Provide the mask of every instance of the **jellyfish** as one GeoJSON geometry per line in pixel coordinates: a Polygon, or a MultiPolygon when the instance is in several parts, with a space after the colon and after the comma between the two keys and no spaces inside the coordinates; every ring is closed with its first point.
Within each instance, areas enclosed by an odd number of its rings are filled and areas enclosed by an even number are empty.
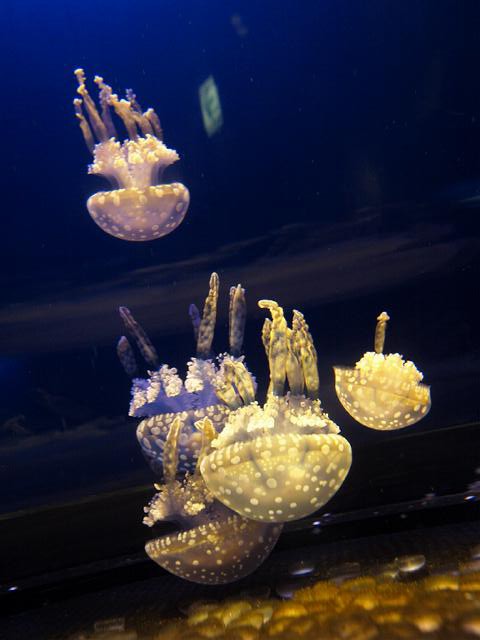
{"type": "Polygon", "coordinates": [[[74,100],[75,113],[87,145],[93,156],[93,161],[88,170],[90,174],[102,175],[112,183],[112,190],[98,192],[88,199],[87,208],[94,221],[107,233],[123,240],[136,241],[153,240],[171,233],[183,220],[189,206],[189,191],[182,183],[160,184],[164,169],[179,159],[177,152],[165,146],[159,118],[153,109],[142,111],[132,91],[128,89],[125,99],[119,99],[101,77],[96,76],[94,80],[99,90],[100,114],[86,87],[84,70],[78,68],[75,73],[79,85],[77,91],[80,97],[74,100]],[[124,142],[119,142],[111,112],[112,108],[125,127],[128,137],[124,142]]]}
{"type": "Polygon", "coordinates": [[[193,471],[201,447],[201,436],[193,423],[207,416],[218,431],[222,429],[227,415],[232,407],[236,408],[255,400],[256,383],[246,367],[242,350],[246,314],[245,290],[239,285],[230,288],[229,317],[229,352],[213,358],[212,345],[216,321],[219,281],[218,274],[212,273],[202,315],[193,303],[189,310],[197,346],[197,355],[188,362],[186,379],[182,380],[176,369],[165,364],[160,365],[156,350],[145,331],[126,307],[120,307],[120,314],[129,333],[133,338],[150,370],[147,378],[134,377],[138,369],[131,344],[125,336],[120,337],[117,347],[117,353],[127,374],[133,377],[132,396],[129,415],[143,419],[137,427],[137,438],[143,453],[155,473],[162,475],[163,448],[172,423],[176,419],[180,420],[182,428],[179,438],[179,471],[193,471]]]}
{"type": "MultiPolygon", "coordinates": [[[[147,542],[145,549],[148,556],[167,571],[193,582],[207,584],[221,584],[235,581],[253,572],[266,558],[273,548],[282,530],[282,525],[254,522],[235,513],[216,500],[207,488],[197,467],[192,474],[187,473],[181,479],[177,478],[179,437],[184,426],[180,418],[176,417],[173,421],[165,442],[164,453],[164,475],[163,484],[155,486],[158,492],[145,509],[144,523],[150,527],[156,523],[170,520],[179,525],[179,531],[158,537],[147,542]]],[[[212,439],[216,437],[216,431],[211,420],[206,417],[195,423],[202,435],[202,446],[198,462],[207,454],[212,439]]]]}
{"type": "MultiPolygon", "coordinates": [[[[288,327],[281,307],[275,301],[261,300],[259,306],[270,311],[272,319],[266,319],[262,335],[270,370],[270,383],[266,403],[261,407],[256,401],[232,410],[226,418],[225,427],[211,443],[212,451],[201,460],[200,468],[207,487],[218,500],[244,517],[263,522],[283,522],[299,519],[312,513],[327,503],[341,486],[351,466],[352,454],[349,442],[339,434],[339,428],[322,409],[318,396],[319,386],[316,351],[304,317],[298,310],[293,312],[292,328],[288,327]],[[285,394],[285,382],[288,382],[289,391],[285,394]]],[[[236,373],[243,381],[248,373],[236,373]]]]}
{"type": "Polygon", "coordinates": [[[395,430],[415,424],[427,414],[431,406],[430,389],[427,385],[421,383],[423,376],[412,361],[404,361],[403,356],[397,353],[384,355],[383,350],[387,323],[390,318],[386,312],[382,312],[377,319],[373,352],[366,352],[354,367],[334,367],[336,393],[345,410],[358,422],[367,427],[378,430],[395,430]]]}

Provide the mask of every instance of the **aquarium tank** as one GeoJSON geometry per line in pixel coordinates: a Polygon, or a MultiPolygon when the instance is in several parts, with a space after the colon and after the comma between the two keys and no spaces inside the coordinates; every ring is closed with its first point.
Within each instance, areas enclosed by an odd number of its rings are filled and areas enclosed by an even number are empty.
{"type": "Polygon", "coordinates": [[[480,80],[478,72],[480,5],[474,1],[231,0],[3,1],[0,5],[2,55],[2,201],[0,329],[0,637],[10,640],[194,640],[474,638],[480,636],[480,348],[478,325],[480,262],[480,80]]]}

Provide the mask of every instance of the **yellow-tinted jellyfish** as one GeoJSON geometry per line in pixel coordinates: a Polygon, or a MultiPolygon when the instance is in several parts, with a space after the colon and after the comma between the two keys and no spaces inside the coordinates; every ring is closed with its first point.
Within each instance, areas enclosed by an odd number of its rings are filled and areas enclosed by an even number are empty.
{"type": "MultiPolygon", "coordinates": [[[[216,500],[206,487],[199,470],[177,479],[178,449],[178,438],[182,428],[181,420],[177,418],[173,423],[165,444],[164,459],[164,484],[156,486],[158,492],[146,509],[145,524],[151,526],[159,521],[172,520],[180,525],[179,531],[150,540],[145,547],[148,556],[167,571],[193,582],[208,584],[221,584],[235,581],[253,572],[266,558],[274,547],[282,529],[282,525],[261,523],[241,517],[216,500]]],[[[216,432],[211,421],[206,418],[195,423],[202,433],[202,447],[199,460],[205,455],[216,432]]]]}
{"type": "Polygon", "coordinates": [[[126,99],[120,99],[100,77],[94,77],[99,90],[100,114],[86,87],[83,69],[77,69],[75,73],[79,85],[77,91],[81,97],[74,100],[75,112],[87,145],[93,156],[93,162],[89,167],[89,173],[102,175],[112,183],[113,190],[99,192],[90,197],[87,202],[88,211],[95,222],[107,233],[123,240],[136,241],[154,240],[170,233],[182,223],[189,204],[189,192],[182,183],[159,184],[165,168],[179,159],[177,152],[165,146],[160,122],[153,108],[142,112],[133,93],[127,90],[126,99]],[[111,107],[127,129],[128,138],[123,142],[119,142],[111,115],[111,107]]]}
{"type": "Polygon", "coordinates": [[[121,337],[117,346],[117,353],[126,372],[133,380],[131,401],[129,415],[143,418],[137,429],[137,439],[153,471],[162,476],[163,446],[175,417],[182,421],[182,431],[179,442],[179,471],[193,471],[201,447],[201,434],[194,426],[195,422],[207,416],[213,422],[217,430],[222,430],[226,414],[231,410],[254,400],[256,387],[233,388],[230,382],[231,372],[240,366],[246,369],[242,349],[246,315],[246,304],[245,291],[240,284],[230,288],[229,305],[229,350],[214,358],[212,350],[216,320],[219,289],[219,277],[214,271],[210,278],[209,288],[202,314],[194,304],[190,304],[189,313],[192,321],[198,353],[187,364],[187,376],[182,380],[176,369],[160,363],[156,350],[142,326],[137,322],[128,308],[120,307],[119,311],[126,328],[136,344],[148,368],[148,378],[137,377],[138,368],[132,346],[125,336],[121,337]]]}
{"type": "Polygon", "coordinates": [[[430,387],[421,383],[423,376],[412,361],[405,361],[399,353],[383,355],[386,326],[389,317],[385,311],[378,316],[375,337],[375,351],[365,353],[354,368],[334,366],[336,393],[341,403],[348,413],[360,424],[376,430],[395,430],[415,424],[427,414],[431,406],[430,387]]]}
{"type": "MultiPolygon", "coordinates": [[[[272,320],[266,320],[263,333],[270,369],[270,387],[267,401],[263,407],[255,402],[237,409],[228,415],[224,429],[212,443],[214,451],[201,460],[200,469],[207,486],[217,499],[244,517],[263,522],[282,522],[295,520],[311,514],[327,503],[342,484],[351,466],[352,454],[350,444],[339,433],[339,428],[322,409],[318,397],[319,385],[316,354],[312,339],[302,314],[294,310],[292,329],[288,328],[282,309],[274,301],[260,301],[258,305],[271,311],[272,320]],[[291,392],[283,393],[286,380],[291,392]]],[[[239,370],[232,373],[232,383],[235,387],[247,385],[248,372],[239,370]]]]}

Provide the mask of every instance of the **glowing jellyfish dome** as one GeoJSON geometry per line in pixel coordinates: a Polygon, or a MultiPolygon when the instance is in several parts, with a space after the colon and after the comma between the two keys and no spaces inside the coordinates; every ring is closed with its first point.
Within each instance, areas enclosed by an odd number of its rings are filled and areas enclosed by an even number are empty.
{"type": "MultiPolygon", "coordinates": [[[[155,486],[158,492],[145,509],[144,523],[152,527],[156,522],[173,521],[179,525],[179,530],[150,540],[145,547],[147,555],[164,569],[189,581],[206,584],[222,584],[238,580],[255,571],[271,552],[282,530],[282,525],[261,523],[241,517],[216,500],[206,486],[198,469],[193,473],[178,477],[178,444],[182,426],[181,420],[177,417],[172,424],[165,443],[164,460],[164,484],[155,486]]],[[[217,436],[211,420],[205,418],[195,424],[202,433],[202,446],[199,463],[208,450],[211,440],[217,436]]]]}
{"type": "MultiPolygon", "coordinates": [[[[267,319],[264,324],[263,339],[269,363],[271,381],[267,401],[263,407],[254,402],[232,411],[227,417],[225,427],[212,443],[213,451],[202,459],[200,469],[208,488],[218,500],[244,517],[263,522],[284,522],[298,519],[313,513],[328,502],[341,486],[351,466],[352,454],[349,442],[339,434],[339,428],[322,409],[318,396],[319,384],[316,353],[311,336],[302,314],[294,310],[292,329],[288,327],[282,310],[275,301],[262,300],[258,305],[271,311],[272,320],[267,319]],[[283,392],[287,380],[290,392],[283,392]]],[[[239,371],[237,375],[244,381],[247,373],[239,371]]],[[[233,383],[238,384],[234,372],[233,383]]]]}
{"type": "Polygon", "coordinates": [[[415,424],[427,414],[431,406],[430,387],[421,383],[423,376],[412,361],[405,361],[399,353],[383,355],[386,327],[389,317],[385,311],[378,316],[375,334],[374,352],[366,352],[354,367],[334,367],[336,393],[341,403],[348,413],[358,422],[367,427],[378,430],[395,430],[415,424]]]}
{"type": "Polygon", "coordinates": [[[93,156],[93,162],[89,167],[89,173],[103,176],[111,182],[113,190],[97,192],[88,199],[87,208],[94,221],[107,233],[120,239],[132,241],[145,241],[157,239],[170,233],[181,224],[189,206],[189,191],[182,183],[161,184],[164,169],[179,159],[177,152],[164,146],[162,129],[158,117],[153,109],[142,111],[132,91],[128,89],[125,99],[120,99],[98,75],[94,80],[98,87],[101,113],[97,108],[86,87],[84,70],[78,68],[75,72],[78,82],[78,93],[81,97],[74,100],[75,112],[87,145],[93,156]],[[112,108],[125,127],[128,137],[124,142],[119,141],[112,117],[112,108]]]}
{"type": "Polygon", "coordinates": [[[179,438],[179,471],[193,471],[201,447],[201,437],[194,425],[196,421],[208,416],[218,432],[223,428],[226,418],[232,407],[236,408],[255,399],[256,383],[244,364],[244,357],[241,353],[243,342],[246,313],[245,290],[239,285],[230,288],[229,311],[229,352],[213,358],[212,347],[216,322],[219,287],[219,276],[213,272],[202,315],[193,303],[189,310],[197,346],[196,356],[187,363],[187,375],[183,381],[176,369],[165,364],[160,365],[156,350],[145,331],[126,307],[120,307],[121,318],[147,364],[149,370],[146,378],[138,377],[136,361],[131,344],[125,336],[120,337],[117,347],[117,353],[126,372],[133,380],[129,416],[142,418],[137,428],[137,438],[143,453],[155,473],[162,475],[163,448],[171,426],[175,419],[181,420],[182,428],[179,438]],[[244,371],[243,384],[232,385],[232,371],[244,371]]]}

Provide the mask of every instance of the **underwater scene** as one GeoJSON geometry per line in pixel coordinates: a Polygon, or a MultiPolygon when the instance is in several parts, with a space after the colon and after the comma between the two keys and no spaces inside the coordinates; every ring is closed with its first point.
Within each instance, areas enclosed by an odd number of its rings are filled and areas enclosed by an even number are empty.
{"type": "Polygon", "coordinates": [[[471,638],[480,637],[480,341],[477,327],[480,271],[480,84],[477,71],[480,7],[475,1],[291,0],[199,0],[72,2],[3,0],[0,6],[3,99],[0,114],[3,135],[0,340],[0,638],[47,640],[229,640],[471,638]]]}

